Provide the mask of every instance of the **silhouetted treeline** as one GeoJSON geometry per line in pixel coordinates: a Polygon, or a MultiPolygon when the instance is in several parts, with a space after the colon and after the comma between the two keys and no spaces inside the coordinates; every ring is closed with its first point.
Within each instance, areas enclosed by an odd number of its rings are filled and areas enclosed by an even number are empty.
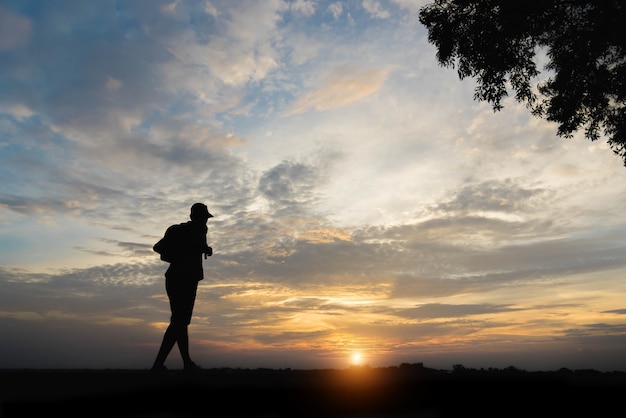
{"type": "Polygon", "coordinates": [[[525,371],[512,366],[506,368],[471,369],[459,364],[453,366],[452,370],[442,370],[425,367],[422,363],[404,363],[398,366],[374,368],[366,366],[320,370],[213,368],[190,374],[175,370],[166,375],[155,376],[147,370],[0,370],[1,418],[46,416],[83,417],[189,416],[194,417],[230,416],[245,417],[415,417],[516,416],[626,416],[626,403],[622,401],[626,388],[626,373],[585,370],[525,371]]]}

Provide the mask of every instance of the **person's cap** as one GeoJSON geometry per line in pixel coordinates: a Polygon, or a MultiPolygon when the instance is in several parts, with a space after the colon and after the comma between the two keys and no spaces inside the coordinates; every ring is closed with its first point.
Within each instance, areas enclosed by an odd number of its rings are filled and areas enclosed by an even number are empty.
{"type": "Polygon", "coordinates": [[[192,205],[191,210],[191,217],[194,218],[198,216],[205,216],[209,218],[213,217],[213,215],[209,212],[207,206],[204,204],[200,203],[196,203],[192,205]]]}

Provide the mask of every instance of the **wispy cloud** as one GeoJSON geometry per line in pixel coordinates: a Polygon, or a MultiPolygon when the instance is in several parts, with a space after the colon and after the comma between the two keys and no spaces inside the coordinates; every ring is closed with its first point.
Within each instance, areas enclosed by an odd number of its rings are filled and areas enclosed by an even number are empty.
{"type": "Polygon", "coordinates": [[[290,109],[285,112],[283,116],[289,116],[305,112],[311,109],[321,111],[342,107],[359,100],[372,94],[382,88],[389,72],[388,70],[371,70],[355,67],[357,66],[343,66],[332,71],[322,82],[321,86],[306,93],[295,102],[290,109]]]}

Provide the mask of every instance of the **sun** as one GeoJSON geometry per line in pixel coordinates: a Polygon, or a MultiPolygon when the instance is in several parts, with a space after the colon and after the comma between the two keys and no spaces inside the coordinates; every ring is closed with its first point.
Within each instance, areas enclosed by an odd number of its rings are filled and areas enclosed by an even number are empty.
{"type": "Polygon", "coordinates": [[[362,354],[360,352],[356,352],[352,354],[351,359],[351,363],[354,365],[361,365],[363,358],[362,354]]]}

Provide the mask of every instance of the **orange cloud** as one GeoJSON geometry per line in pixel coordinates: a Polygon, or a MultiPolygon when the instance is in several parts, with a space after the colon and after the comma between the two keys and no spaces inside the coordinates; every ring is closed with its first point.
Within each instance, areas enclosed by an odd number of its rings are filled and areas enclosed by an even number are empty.
{"type": "Polygon", "coordinates": [[[341,107],[361,99],[377,91],[383,86],[388,74],[389,70],[370,70],[360,69],[351,66],[347,67],[342,67],[332,72],[326,79],[323,86],[307,93],[293,104],[290,110],[284,113],[283,116],[289,116],[305,112],[311,109],[321,111],[341,107]]]}

